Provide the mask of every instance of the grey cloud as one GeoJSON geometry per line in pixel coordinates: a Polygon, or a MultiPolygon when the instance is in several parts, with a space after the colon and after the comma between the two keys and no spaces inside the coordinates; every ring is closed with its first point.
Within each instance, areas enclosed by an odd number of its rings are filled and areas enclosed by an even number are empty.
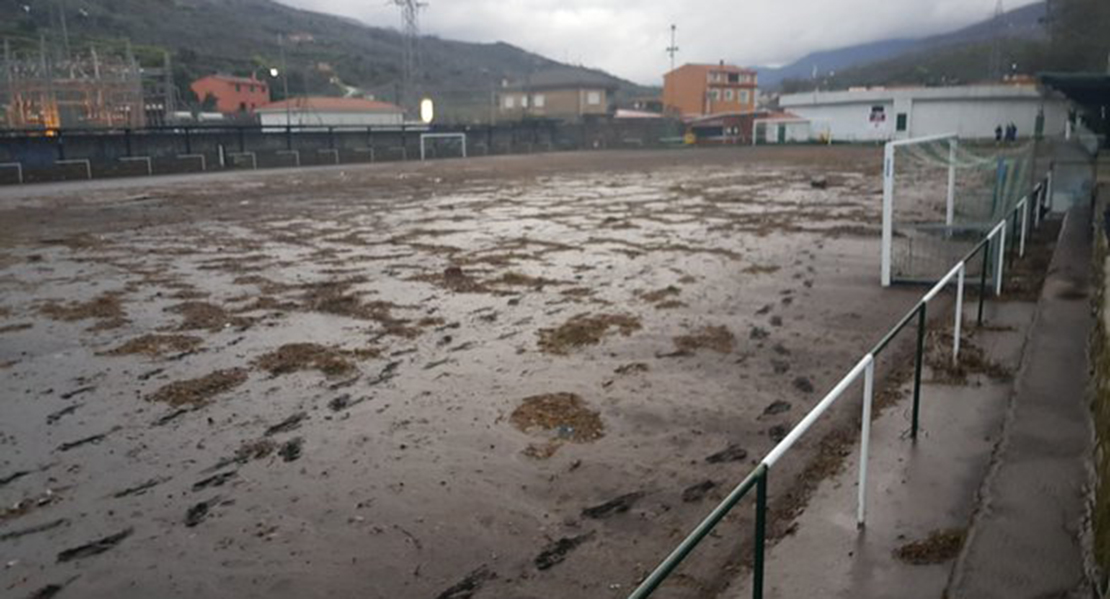
{"type": "MultiPolygon", "coordinates": [[[[990,17],[996,0],[693,0],[684,2],[655,0],[432,0],[422,15],[423,32],[446,38],[480,42],[504,41],[552,58],[599,68],[643,84],[659,84],[668,65],[669,25],[678,24],[679,62],[712,62],[722,59],[744,65],[784,64],[812,51],[896,37],[916,37],[950,30],[990,17]]],[[[399,11],[384,0],[280,0],[292,6],[348,16],[376,26],[398,27],[399,11]]],[[[1011,0],[1006,8],[1015,8],[1036,0],[1011,0]]]]}

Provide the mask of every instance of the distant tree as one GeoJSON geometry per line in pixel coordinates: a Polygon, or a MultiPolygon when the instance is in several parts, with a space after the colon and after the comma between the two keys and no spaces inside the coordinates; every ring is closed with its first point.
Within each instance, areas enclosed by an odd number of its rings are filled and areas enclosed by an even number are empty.
{"type": "Polygon", "coordinates": [[[212,112],[216,111],[218,100],[212,93],[207,93],[200,105],[200,112],[212,112]]]}

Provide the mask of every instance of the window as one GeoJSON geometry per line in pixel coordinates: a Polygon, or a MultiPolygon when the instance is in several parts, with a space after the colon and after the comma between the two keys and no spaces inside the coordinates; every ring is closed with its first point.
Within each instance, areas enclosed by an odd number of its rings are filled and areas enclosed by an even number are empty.
{"type": "Polygon", "coordinates": [[[708,92],[709,98],[713,101],[718,101],[720,98],[720,89],[712,89],[708,92]]]}
{"type": "Polygon", "coordinates": [[[248,90],[250,93],[254,93],[255,91],[255,87],[254,85],[250,85],[248,88],[248,90]]]}
{"type": "Polygon", "coordinates": [[[908,117],[907,113],[898,113],[896,117],[896,130],[899,132],[905,132],[908,128],[908,117]]]}
{"type": "Polygon", "coordinates": [[[240,84],[236,84],[235,87],[236,92],[241,92],[241,88],[240,84]]]}
{"type": "Polygon", "coordinates": [[[538,94],[533,97],[533,106],[537,108],[545,108],[545,96],[542,94],[538,94]]]}
{"type": "Polygon", "coordinates": [[[738,92],[739,96],[739,102],[742,104],[749,104],[751,101],[750,91],[745,89],[738,92]]]}
{"type": "Polygon", "coordinates": [[[881,105],[872,105],[869,119],[872,124],[880,124],[886,121],[885,107],[881,105]]]}
{"type": "Polygon", "coordinates": [[[515,107],[514,96],[505,96],[503,99],[503,107],[507,109],[511,109],[515,107]]]}
{"type": "Polygon", "coordinates": [[[725,100],[728,101],[732,101],[734,98],[734,90],[730,89],[726,89],[725,92],[725,100]]]}
{"type": "Polygon", "coordinates": [[[600,92],[595,91],[587,92],[587,104],[592,105],[599,105],[601,102],[601,96],[600,92]]]}
{"type": "Polygon", "coordinates": [[[524,94],[521,98],[521,107],[523,108],[527,108],[528,106],[528,95],[524,94]]]}
{"type": "Polygon", "coordinates": [[[728,73],[728,79],[729,83],[739,83],[741,79],[741,75],[738,73],[728,73]]]}

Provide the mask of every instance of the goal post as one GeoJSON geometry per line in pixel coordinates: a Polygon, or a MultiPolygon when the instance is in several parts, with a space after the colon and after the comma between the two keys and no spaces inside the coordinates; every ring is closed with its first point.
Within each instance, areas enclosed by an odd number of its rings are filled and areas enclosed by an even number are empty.
{"type": "Polygon", "coordinates": [[[461,157],[467,158],[467,137],[465,133],[422,133],[420,136],[420,155],[423,162],[426,158],[426,140],[447,139],[459,140],[461,146],[461,157]]]}
{"type": "Polygon", "coordinates": [[[939,280],[962,253],[971,247],[1009,210],[1019,201],[1027,186],[1033,163],[1032,144],[1002,144],[992,141],[961,140],[955,133],[887,142],[883,159],[883,201],[881,251],[881,282],[884,287],[900,282],[929,283],[939,280]]]}

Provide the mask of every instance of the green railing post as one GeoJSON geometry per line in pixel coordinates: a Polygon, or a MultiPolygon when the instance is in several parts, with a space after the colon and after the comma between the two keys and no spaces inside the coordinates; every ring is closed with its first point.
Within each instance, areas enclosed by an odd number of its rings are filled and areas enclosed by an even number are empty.
{"type": "Polygon", "coordinates": [[[769,469],[764,469],[757,482],[756,499],[754,559],[753,568],[752,587],[753,599],[762,599],[763,594],[766,535],[767,487],[769,469]]]}
{"type": "Polygon", "coordinates": [[[983,262],[981,270],[979,294],[978,306],[977,325],[982,327],[983,321],[983,313],[986,290],[986,281],[990,260],[989,260],[991,244],[991,240],[988,238],[983,248],[983,262]]]}
{"type": "Polygon", "coordinates": [[[912,425],[911,436],[915,441],[917,438],[919,423],[919,415],[920,393],[924,347],[924,343],[926,320],[927,304],[923,302],[919,306],[918,319],[917,344],[916,349],[913,399],[912,414],[912,425]]]}

